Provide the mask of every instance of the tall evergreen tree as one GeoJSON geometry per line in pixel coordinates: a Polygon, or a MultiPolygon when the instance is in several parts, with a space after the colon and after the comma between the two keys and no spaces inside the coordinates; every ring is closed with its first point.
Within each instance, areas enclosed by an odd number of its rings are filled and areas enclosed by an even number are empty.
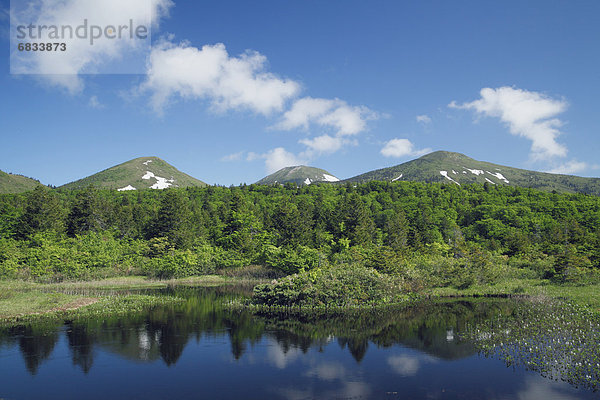
{"type": "Polygon", "coordinates": [[[64,230],[64,215],[62,207],[57,195],[49,189],[43,186],[39,185],[27,195],[25,210],[18,223],[18,237],[25,238],[37,232],[52,231],[59,233],[64,230]]]}
{"type": "Polygon", "coordinates": [[[107,228],[107,222],[105,205],[101,202],[98,190],[91,186],[77,193],[75,200],[68,217],[67,222],[67,233],[72,236],[89,232],[89,231],[96,232],[107,228]]]}

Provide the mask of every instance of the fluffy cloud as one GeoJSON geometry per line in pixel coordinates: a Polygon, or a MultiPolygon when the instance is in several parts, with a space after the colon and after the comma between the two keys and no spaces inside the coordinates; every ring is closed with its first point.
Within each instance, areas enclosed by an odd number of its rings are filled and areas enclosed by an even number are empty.
{"type": "Polygon", "coordinates": [[[265,71],[267,61],[266,57],[257,52],[247,52],[238,57],[230,57],[224,44],[206,45],[199,49],[184,42],[177,45],[167,40],[154,47],[150,56],[147,79],[141,86],[142,93],[148,91],[152,93],[152,105],[156,111],[161,112],[172,97],[177,96],[188,99],[207,99],[217,111],[243,109],[266,115],[282,110],[286,101],[298,93],[301,85],[291,80],[281,79],[273,74],[265,71]]]}
{"type": "Polygon", "coordinates": [[[298,142],[306,145],[311,153],[322,154],[330,154],[335,152],[342,148],[345,143],[345,139],[338,137],[332,137],[328,135],[324,135],[309,139],[303,139],[298,142]]]}
{"type": "MultiPolygon", "coordinates": [[[[89,39],[71,38],[67,30],[66,37],[59,40],[66,43],[66,51],[52,51],[24,52],[14,51],[11,55],[11,72],[18,74],[39,74],[42,80],[52,85],[62,87],[72,93],[80,92],[84,86],[79,74],[103,72],[103,68],[121,68],[108,72],[123,73],[143,73],[144,63],[144,53],[149,50],[150,40],[135,40],[98,39],[91,45],[89,39]],[[136,68],[134,72],[127,68],[136,68]],[[139,69],[133,65],[139,65],[139,69]]],[[[24,25],[51,26],[70,26],[74,29],[83,24],[86,19],[89,26],[94,25],[105,28],[109,26],[128,25],[131,19],[134,27],[139,25],[157,27],[161,17],[166,15],[173,4],[170,0],[52,0],[36,0],[28,3],[28,8],[12,10],[12,26],[24,25]]],[[[38,42],[44,41],[57,42],[49,36],[50,30],[43,30],[41,38],[37,38],[39,32],[33,30],[38,42]]],[[[11,39],[17,41],[16,31],[12,33],[11,39]]]]}
{"type": "Polygon", "coordinates": [[[420,149],[421,150],[415,149],[414,144],[407,139],[400,139],[396,138],[398,139],[393,139],[385,143],[384,147],[382,148],[380,152],[383,156],[388,157],[398,157],[413,156],[417,157],[423,155],[432,151],[430,148],[420,149]]]}
{"type": "Polygon", "coordinates": [[[307,149],[300,154],[303,159],[311,159],[316,156],[324,154],[329,154],[339,151],[344,145],[355,144],[356,140],[347,138],[356,135],[366,130],[368,121],[379,118],[378,114],[363,106],[352,106],[340,99],[330,99],[305,97],[295,101],[290,109],[284,113],[282,119],[274,128],[286,130],[302,129],[306,131],[317,128],[333,131],[333,134],[324,134],[312,138],[302,139],[298,142],[305,145],[307,149]]]}
{"type": "Polygon", "coordinates": [[[485,88],[480,91],[481,98],[471,102],[460,104],[453,102],[448,105],[452,108],[473,110],[481,115],[498,118],[508,126],[511,134],[524,137],[532,141],[531,152],[533,159],[538,160],[548,159],[554,157],[564,157],[567,153],[567,148],[555,140],[562,133],[558,130],[563,124],[561,120],[555,117],[565,111],[568,105],[566,101],[551,98],[543,94],[510,87],[501,87],[496,89],[485,88]]]}
{"type": "Polygon", "coordinates": [[[365,130],[367,121],[373,119],[377,119],[377,114],[363,106],[350,106],[345,101],[338,99],[327,99],[319,98],[306,97],[296,100],[291,109],[284,113],[282,121],[275,127],[284,130],[289,130],[301,128],[307,130],[314,125],[324,128],[333,129],[337,136],[355,135],[365,130]]]}
{"type": "Polygon", "coordinates": [[[429,124],[433,121],[432,120],[428,115],[419,115],[416,117],[416,121],[425,124],[429,124]]]}
{"type": "Polygon", "coordinates": [[[247,154],[247,161],[253,161],[259,159],[264,159],[266,169],[269,174],[277,171],[283,168],[291,166],[295,166],[303,164],[306,162],[303,158],[285,150],[283,147],[279,147],[262,154],[251,152],[247,154]]]}
{"type": "Polygon", "coordinates": [[[591,167],[585,162],[580,162],[576,160],[572,160],[565,163],[555,167],[548,171],[547,172],[555,174],[572,174],[579,173],[591,167]]]}

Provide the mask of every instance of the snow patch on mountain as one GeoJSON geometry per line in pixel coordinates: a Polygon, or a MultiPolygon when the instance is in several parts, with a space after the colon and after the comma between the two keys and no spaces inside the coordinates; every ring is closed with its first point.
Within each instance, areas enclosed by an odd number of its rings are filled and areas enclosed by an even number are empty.
{"type": "Polygon", "coordinates": [[[490,183],[495,185],[495,183],[486,177],[485,180],[490,183]]]}
{"type": "Polygon", "coordinates": [[[500,172],[496,173],[492,173],[488,171],[485,171],[489,174],[497,178],[498,179],[503,181],[508,184],[509,183],[510,183],[500,172]]]}
{"type": "Polygon", "coordinates": [[[150,171],[146,171],[146,174],[142,176],[142,179],[147,180],[148,180],[155,177],[154,173],[153,173],[150,171]]]}
{"type": "Polygon", "coordinates": [[[474,169],[470,169],[465,167],[465,169],[478,176],[484,174],[484,171],[482,170],[474,169]]]}
{"type": "Polygon", "coordinates": [[[157,180],[158,181],[151,186],[149,187],[152,189],[165,189],[170,187],[174,183],[174,179],[169,179],[157,176],[153,173],[150,171],[146,171],[146,174],[141,179],[148,180],[152,178],[153,178],[157,180]]]}
{"type": "Polygon", "coordinates": [[[158,181],[149,188],[154,189],[164,189],[168,188],[173,185],[174,180],[172,179],[168,179],[156,176],[155,177],[158,181]]]}
{"type": "Polygon", "coordinates": [[[393,178],[391,182],[394,182],[402,178],[403,176],[403,174],[401,174],[396,178],[394,180],[393,178]]]}
{"type": "Polygon", "coordinates": [[[147,165],[146,166],[154,160],[148,160],[144,162],[143,161],[143,165],[147,165]]]}
{"type": "Polygon", "coordinates": [[[310,179],[311,178],[307,178],[304,180],[304,184],[309,185],[312,183],[310,179]]]}
{"type": "Polygon", "coordinates": [[[336,177],[328,174],[323,174],[323,177],[324,181],[329,182],[337,182],[340,180],[336,177]]]}
{"type": "Polygon", "coordinates": [[[136,188],[130,185],[127,186],[123,188],[118,189],[118,191],[128,191],[137,190],[136,188]]]}
{"type": "Polygon", "coordinates": [[[447,179],[455,183],[460,186],[460,183],[459,183],[450,177],[449,176],[447,171],[440,171],[440,174],[446,178],[447,179]]]}

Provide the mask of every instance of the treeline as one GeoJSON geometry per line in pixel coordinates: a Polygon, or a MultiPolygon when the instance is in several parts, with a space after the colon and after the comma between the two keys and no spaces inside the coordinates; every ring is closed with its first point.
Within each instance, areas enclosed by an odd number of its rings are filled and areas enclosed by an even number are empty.
{"type": "Polygon", "coordinates": [[[492,280],[503,274],[512,273],[571,281],[589,280],[600,267],[600,197],[584,195],[546,193],[530,189],[490,185],[451,185],[410,182],[372,182],[358,185],[263,186],[217,187],[120,192],[88,188],[80,191],[52,190],[41,186],[26,194],[0,196],[0,276],[79,278],[98,275],[142,273],[160,277],[189,275],[254,264],[266,265],[291,273],[331,264],[360,263],[386,273],[403,274],[424,284],[465,286],[477,281],[492,280]]]}

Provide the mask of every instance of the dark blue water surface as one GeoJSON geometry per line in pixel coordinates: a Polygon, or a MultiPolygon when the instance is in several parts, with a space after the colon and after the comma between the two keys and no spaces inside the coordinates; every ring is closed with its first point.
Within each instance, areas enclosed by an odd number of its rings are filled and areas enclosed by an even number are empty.
{"type": "Polygon", "coordinates": [[[425,303],[401,309],[326,317],[257,316],[223,307],[223,301],[236,295],[234,288],[182,289],[177,294],[186,298],[186,302],[175,306],[159,307],[141,314],[119,318],[81,320],[39,324],[0,331],[0,398],[11,399],[311,399],[585,399],[599,398],[598,394],[544,378],[537,373],[510,366],[499,360],[478,355],[474,346],[458,337],[465,326],[511,309],[510,301],[466,302],[462,301],[425,303]]]}

